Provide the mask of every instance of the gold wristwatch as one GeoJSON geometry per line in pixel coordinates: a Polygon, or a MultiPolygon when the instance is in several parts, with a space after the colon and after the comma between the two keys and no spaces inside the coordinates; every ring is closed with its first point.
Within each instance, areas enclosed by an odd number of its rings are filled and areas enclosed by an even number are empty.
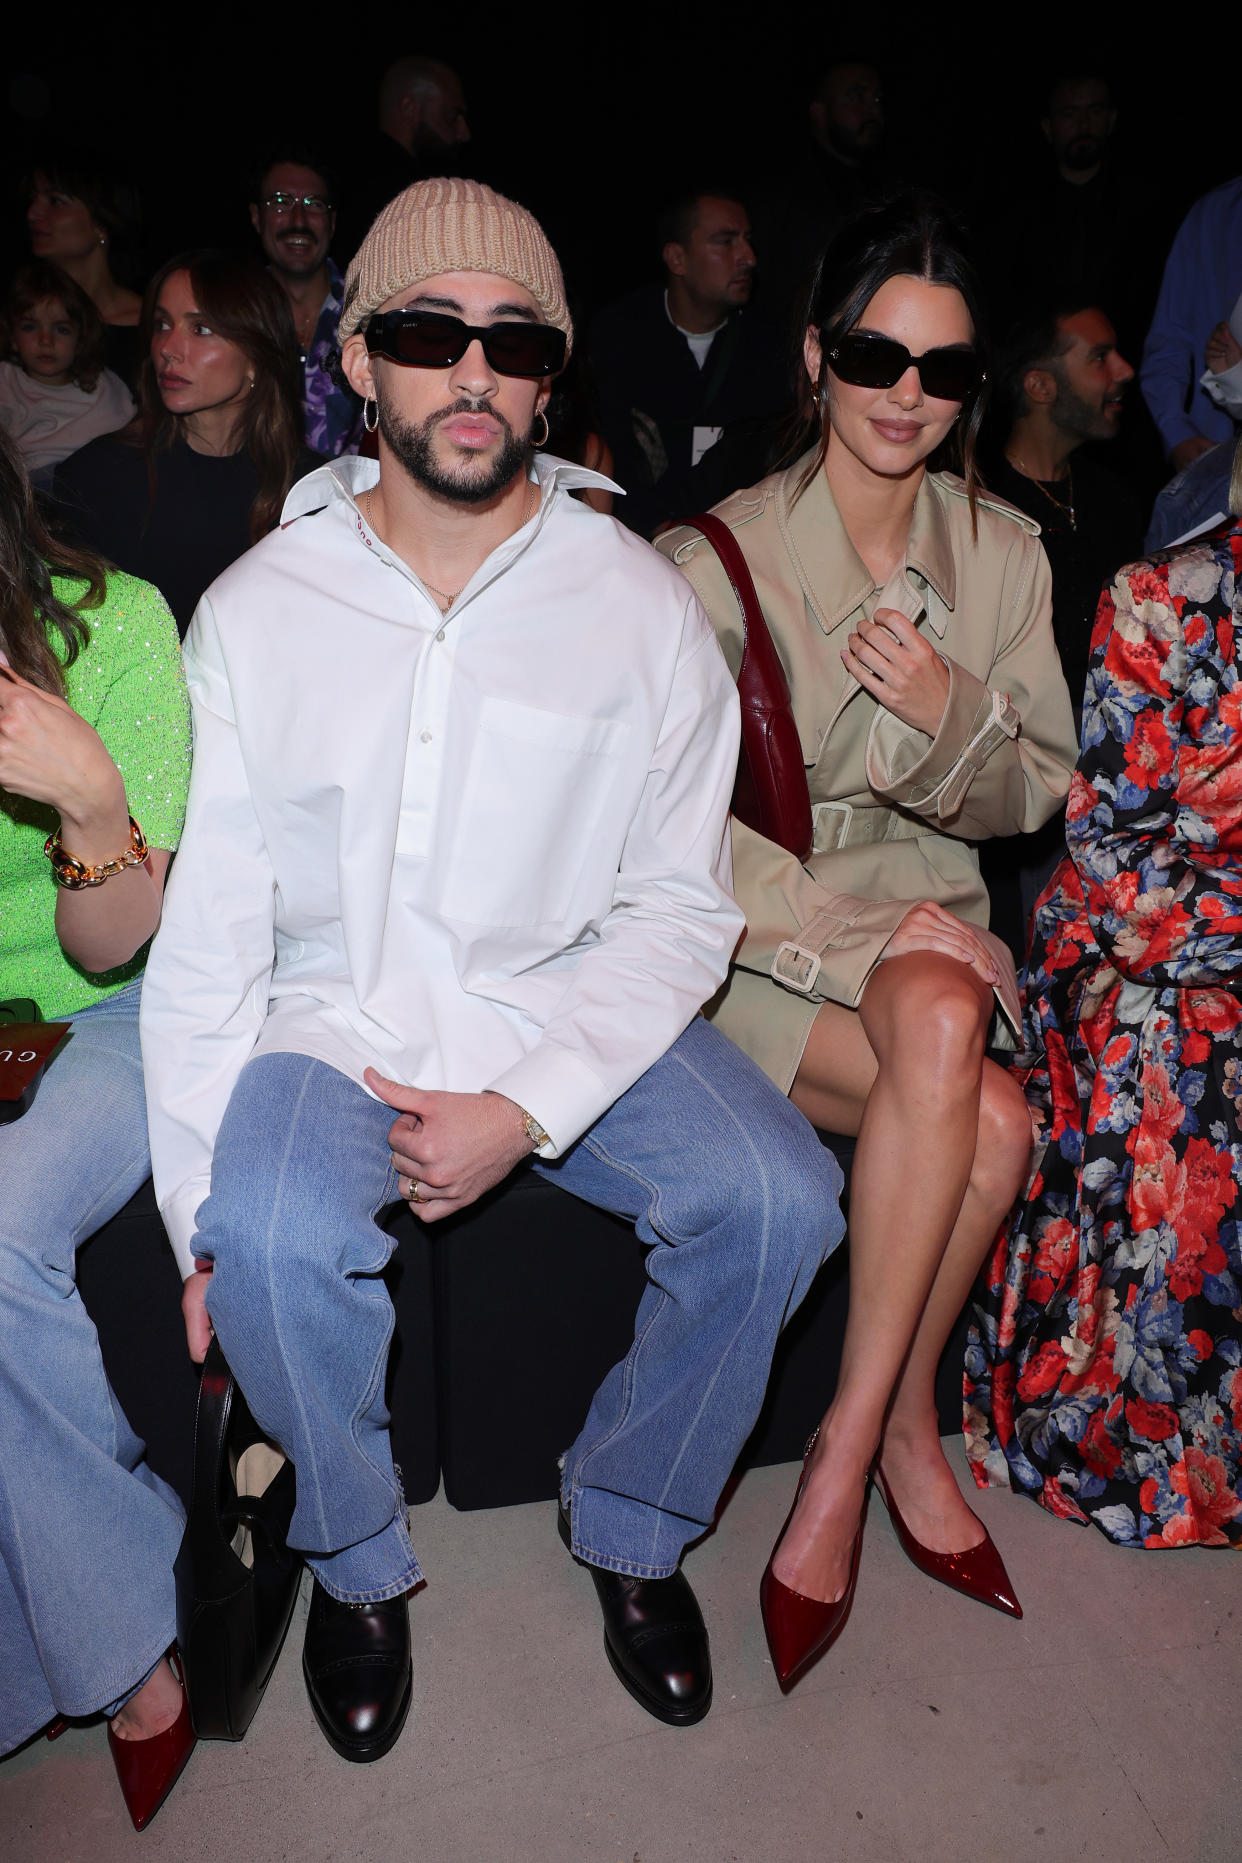
{"type": "Polygon", "coordinates": [[[526,1135],[537,1151],[550,1142],[549,1136],[530,1112],[519,1106],[518,1110],[521,1112],[526,1135]]]}

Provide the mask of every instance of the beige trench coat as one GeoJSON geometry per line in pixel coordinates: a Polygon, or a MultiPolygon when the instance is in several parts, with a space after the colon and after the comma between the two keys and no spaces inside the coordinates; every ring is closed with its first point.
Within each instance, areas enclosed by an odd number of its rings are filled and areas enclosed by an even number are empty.
{"type": "MultiPolygon", "coordinates": [[[[987,837],[1034,830],[1064,801],[1077,755],[1072,709],[1051,631],[1051,576],[1035,522],[1001,500],[980,497],[976,542],[963,481],[946,474],[928,474],[917,494],[905,562],[881,591],[851,544],[822,472],[793,500],[806,459],[716,506],[743,550],[789,684],[815,812],[815,847],[806,864],[734,821],[735,890],[749,924],[728,981],[706,1012],[788,1093],[815,1016],[825,999],[855,1007],[890,938],[912,906],[929,899],[984,929],[989,905],[973,843],[987,837]],[[899,608],[928,636],[949,670],[951,690],[935,739],[897,720],[847,673],[839,654],[858,618],[885,606],[899,608]]],[[[660,537],[658,547],[686,574],[710,615],[735,677],[743,651],[742,615],[718,558],[699,533],[685,525],[660,537]]],[[[1008,1021],[1017,1026],[1017,996],[1008,953],[992,938],[1007,978],[998,995],[1008,1021]]],[[[1007,1041],[1002,1020],[992,1040],[1007,1041]]]]}

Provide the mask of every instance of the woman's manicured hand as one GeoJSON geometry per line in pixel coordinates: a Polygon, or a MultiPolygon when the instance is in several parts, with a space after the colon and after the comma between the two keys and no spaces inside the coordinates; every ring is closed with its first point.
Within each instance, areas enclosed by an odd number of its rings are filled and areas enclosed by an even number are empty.
{"type": "Polygon", "coordinates": [[[909,620],[896,609],[877,609],[872,621],[861,620],[840,655],[847,669],[886,709],[912,727],[933,738],[939,728],[949,693],[949,672],[943,660],[909,620]]]}
{"type": "Polygon", "coordinates": [[[912,908],[884,948],[883,957],[887,959],[920,951],[935,951],[952,957],[972,967],[989,986],[999,983],[1000,977],[994,958],[975,927],[959,919],[940,905],[927,901],[912,908]]]}

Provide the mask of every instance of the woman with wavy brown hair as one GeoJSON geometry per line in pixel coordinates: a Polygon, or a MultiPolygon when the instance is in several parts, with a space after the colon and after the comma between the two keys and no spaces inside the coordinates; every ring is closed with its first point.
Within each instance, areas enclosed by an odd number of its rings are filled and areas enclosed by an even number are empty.
{"type": "Polygon", "coordinates": [[[125,432],[92,443],[67,460],[54,477],[54,492],[69,532],[108,560],[161,588],[184,634],[201,593],[226,567],[276,525],[291,483],[321,462],[303,447],[298,354],[287,298],[259,264],[226,253],[202,250],[177,256],[162,267],[148,287],[143,316],[146,353],[140,376],[140,416],[125,432]]]}
{"type": "Polygon", "coordinates": [[[75,1287],[76,1250],[130,1199],[150,1170],[138,1017],[145,946],[159,922],[164,878],[181,829],[189,775],[189,708],[172,618],[157,591],[49,538],[39,518],[19,454],[0,433],[0,998],[33,1000],[45,1019],[70,1025],[27,1110],[0,1123],[0,1441],[4,1442],[0,1510],[0,1756],[66,1720],[104,1715],[123,1795],[139,1829],[152,1817],[190,1754],[194,1738],[180,1677],[167,1658],[175,1635],[174,1561],[183,1531],[183,1511],[173,1491],[151,1470],[107,1380],[97,1335],[75,1287]]]}

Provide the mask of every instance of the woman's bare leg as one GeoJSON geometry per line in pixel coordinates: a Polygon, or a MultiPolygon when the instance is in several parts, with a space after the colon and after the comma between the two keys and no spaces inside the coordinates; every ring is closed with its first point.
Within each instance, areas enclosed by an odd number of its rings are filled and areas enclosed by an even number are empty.
{"type": "Polygon", "coordinates": [[[872,976],[857,1014],[828,1004],[817,1018],[791,1097],[822,1128],[858,1132],[850,1199],[851,1301],[838,1388],[822,1425],[803,1496],[776,1557],[775,1576],[801,1594],[829,1601],[843,1594],[866,1481],[900,1379],[903,1398],[890,1473],[899,1505],[906,1502],[916,1461],[933,1490],[930,1509],[911,1506],[912,1528],[937,1518],[927,1542],[936,1550],[962,1550],[981,1535],[927,1426],[935,1362],[984,1252],[1017,1186],[1018,1164],[1003,1207],[993,1216],[996,1174],[990,1157],[975,1171],[984,1101],[1000,1105],[997,1123],[1007,1132],[1021,1103],[990,1083],[984,1094],[984,1044],[993,1006],[992,992],[969,966],[933,952],[917,952],[889,960],[872,976]],[[918,1347],[907,1384],[902,1372],[917,1335],[918,1347]],[[967,1197],[974,1172],[979,1192],[967,1197]]]}
{"type": "Polygon", "coordinates": [[[1031,1146],[1030,1117],[1022,1091],[1011,1075],[985,1059],[981,1087],[979,1133],[975,1163],[959,1216],[945,1251],[890,1404],[884,1428],[882,1462],[896,1504],[915,1538],[935,1552],[961,1551],[981,1541],[985,1533],[967,1507],[941,1445],[934,1382],[941,1354],[997,1233],[1025,1179],[1031,1146]]]}

